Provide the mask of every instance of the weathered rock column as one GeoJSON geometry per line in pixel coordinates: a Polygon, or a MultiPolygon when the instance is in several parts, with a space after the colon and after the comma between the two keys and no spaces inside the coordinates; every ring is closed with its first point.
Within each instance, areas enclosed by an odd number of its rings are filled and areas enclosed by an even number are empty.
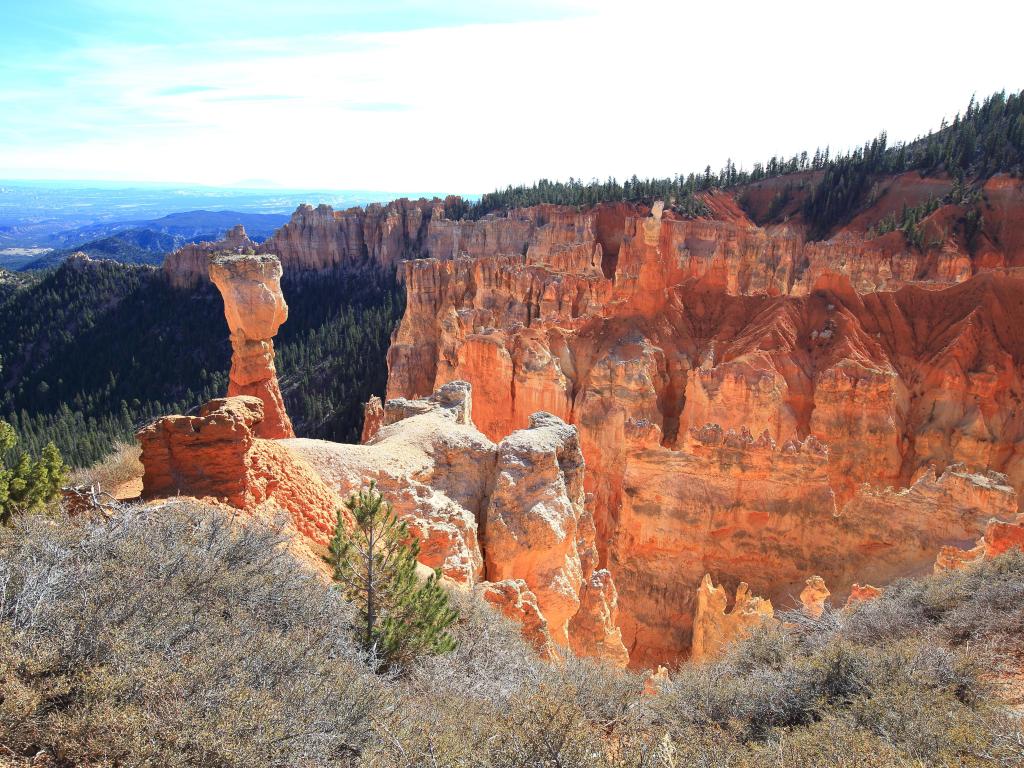
{"type": "Polygon", "coordinates": [[[227,396],[246,395],[258,397],[264,404],[264,419],[256,425],[257,437],[272,439],[295,437],[293,428],[285,409],[275,370],[273,337],[288,317],[288,309],[281,290],[280,282],[283,271],[280,260],[274,255],[236,254],[221,254],[210,261],[209,272],[212,281],[222,294],[233,352],[227,396]]]}

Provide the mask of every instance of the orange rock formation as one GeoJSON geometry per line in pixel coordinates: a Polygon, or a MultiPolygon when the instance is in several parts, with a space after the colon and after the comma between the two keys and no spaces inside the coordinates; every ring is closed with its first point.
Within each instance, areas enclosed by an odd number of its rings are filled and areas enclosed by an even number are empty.
{"type": "Polygon", "coordinates": [[[534,594],[520,578],[494,582],[483,581],[474,588],[482,598],[502,612],[505,616],[522,624],[522,633],[531,643],[541,657],[552,661],[559,660],[560,656],[552,640],[546,620],[541,612],[534,594]]]}
{"type": "MultiPolygon", "coordinates": [[[[388,402],[368,405],[363,447],[286,441],[339,494],[375,477],[424,541],[424,560],[466,585],[496,580],[507,586],[486,592],[511,615],[541,614],[552,641],[614,659],[649,668],[683,659],[692,644],[713,645],[706,620],[693,624],[701,598],[705,617],[723,615],[702,585],[705,573],[722,583],[746,582],[777,605],[803,590],[811,573],[828,581],[836,599],[868,599],[878,584],[931,566],[941,548],[951,560],[971,559],[960,547],[981,538],[983,554],[1014,540],[1018,493],[1024,488],[1024,323],[1024,189],[1020,180],[998,176],[985,183],[977,229],[967,231],[964,206],[943,205],[921,223],[926,248],[911,246],[899,231],[871,238],[871,230],[884,216],[950,191],[952,180],[908,174],[880,181],[873,204],[825,242],[808,242],[797,190],[775,222],[760,227],[782,186],[814,181],[815,171],[749,185],[742,206],[727,191],[704,195],[710,216],[685,220],[660,205],[603,204],[587,210],[545,205],[464,222],[446,218],[455,201],[403,201],[347,211],[301,206],[287,226],[254,250],[279,254],[286,269],[398,264],[407,288],[407,309],[389,352],[388,402]]],[[[178,285],[202,280],[211,252],[249,247],[236,236],[228,243],[191,247],[169,257],[164,268],[178,285]]],[[[817,588],[807,593],[809,605],[822,605],[817,588]]]]}
{"type": "Polygon", "coordinates": [[[229,377],[228,396],[249,395],[260,398],[264,407],[263,419],[256,424],[258,437],[273,439],[294,436],[292,425],[285,409],[276,374],[273,339],[281,325],[288,319],[288,309],[279,285],[283,270],[276,256],[262,255],[219,254],[209,262],[210,277],[222,295],[232,348],[232,359],[229,377]]]}
{"type": "Polygon", "coordinates": [[[545,655],[557,659],[560,646],[625,667],[629,660],[617,624],[617,595],[610,572],[595,569],[594,526],[583,495],[583,466],[576,429],[553,416],[538,413],[532,425],[495,445],[473,426],[471,389],[465,382],[452,382],[427,399],[390,401],[381,407],[381,426],[368,445],[348,445],[308,439],[259,439],[264,404],[256,397],[239,396],[210,402],[195,416],[168,416],[139,432],[144,468],[144,496],[149,498],[179,494],[213,498],[243,510],[268,515],[280,508],[290,513],[295,528],[315,545],[324,546],[333,532],[336,512],[347,495],[373,481],[421,543],[420,562],[440,570],[450,582],[476,588],[488,602],[522,623],[525,636],[545,655]]]}
{"type": "Polygon", "coordinates": [[[1017,549],[1024,553],[1024,514],[1020,514],[1014,521],[1002,521],[994,518],[989,521],[982,536],[971,549],[962,549],[956,546],[946,546],[941,549],[935,563],[934,570],[938,572],[945,570],[956,570],[980,561],[996,557],[1012,549],[1017,549]]]}
{"type": "Polygon", "coordinates": [[[845,607],[848,608],[858,603],[873,600],[881,596],[882,590],[869,584],[863,585],[854,583],[851,587],[849,596],[846,603],[845,607]]]}
{"type": "Polygon", "coordinates": [[[741,582],[737,588],[732,609],[727,611],[728,596],[724,587],[715,587],[709,574],[705,574],[697,591],[691,654],[690,658],[696,662],[719,656],[727,645],[746,636],[752,629],[774,620],[774,611],[771,601],[751,595],[747,584],[741,582]]]}
{"type": "Polygon", "coordinates": [[[527,428],[513,433],[496,445],[475,428],[472,413],[474,398],[469,384],[455,380],[423,400],[396,399],[368,406],[378,415],[378,428],[365,445],[349,445],[304,439],[284,440],[281,444],[310,464],[325,482],[344,496],[373,480],[421,542],[420,560],[456,582],[470,586],[498,582],[506,586],[486,588],[483,595],[509,615],[523,619],[532,642],[542,647],[547,641],[623,665],[629,660],[618,627],[617,594],[610,572],[596,569],[595,528],[582,491],[584,468],[576,428],[547,413],[536,413],[527,428]],[[534,604],[543,620],[544,632],[532,617],[534,604]]]}
{"type": "Polygon", "coordinates": [[[203,406],[197,416],[167,416],[146,427],[136,435],[142,449],[141,460],[145,469],[143,479],[143,496],[147,498],[173,496],[181,494],[197,497],[210,497],[240,509],[263,512],[271,517],[277,509],[288,512],[295,528],[314,544],[325,546],[333,533],[336,521],[336,510],[342,506],[342,500],[307,463],[275,441],[261,439],[256,435],[263,416],[263,403],[256,397],[240,396],[214,400],[203,406]]]}
{"type": "Polygon", "coordinates": [[[989,518],[1014,515],[1024,479],[1024,354],[1023,279],[1014,273],[1024,256],[1013,237],[996,237],[1024,200],[1020,182],[996,179],[984,187],[988,202],[1013,198],[968,248],[952,218],[929,217],[944,243],[921,252],[897,237],[864,239],[865,224],[852,225],[828,242],[805,242],[799,225],[757,228],[723,192],[713,201],[716,219],[681,220],[671,212],[604,206],[581,212],[547,205],[481,221],[428,225],[428,246],[449,231],[465,258],[430,258],[406,262],[407,310],[389,351],[389,397],[416,397],[458,378],[474,385],[474,421],[490,439],[500,441],[542,410],[576,426],[587,468],[584,490],[592,494],[598,563],[615,575],[622,635],[633,664],[648,667],[681,659],[690,647],[695,588],[706,571],[732,584],[743,580],[774,601],[790,600],[811,573],[819,573],[844,600],[855,581],[878,583],[930,566],[941,546],[977,539],[989,518]]]}
{"type": "Polygon", "coordinates": [[[825,610],[825,604],[831,593],[820,576],[812,576],[806,580],[806,585],[800,594],[800,601],[806,614],[814,618],[819,618],[825,610]]]}

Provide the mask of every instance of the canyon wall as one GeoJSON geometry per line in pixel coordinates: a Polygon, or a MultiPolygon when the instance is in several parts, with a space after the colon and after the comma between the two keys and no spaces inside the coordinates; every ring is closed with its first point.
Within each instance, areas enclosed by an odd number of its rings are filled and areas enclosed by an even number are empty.
{"type": "Polygon", "coordinates": [[[457,202],[459,198],[403,200],[336,211],[328,205],[300,205],[288,222],[262,243],[252,243],[241,226],[233,227],[222,241],[188,244],[164,258],[163,271],[174,286],[187,289],[208,280],[208,263],[219,252],[270,254],[278,256],[285,270],[324,270],[336,267],[357,268],[365,267],[396,268],[404,261],[421,258],[474,258],[497,254],[525,254],[528,248],[542,251],[546,256],[587,239],[603,246],[606,252],[617,248],[622,238],[625,217],[647,210],[643,206],[623,203],[605,205],[586,218],[563,206],[546,205],[514,210],[505,215],[491,215],[478,220],[454,220],[446,218],[445,209],[457,202]]]}
{"type": "MultiPolygon", "coordinates": [[[[838,601],[846,599],[855,583],[883,584],[897,576],[929,570],[943,545],[967,546],[983,534],[990,517],[1011,518],[1024,483],[1024,275],[1015,222],[1024,208],[1022,183],[997,177],[985,184],[985,224],[966,240],[955,205],[941,208],[925,220],[927,247],[911,247],[900,232],[869,240],[860,221],[826,242],[805,242],[799,223],[757,228],[723,192],[712,201],[713,218],[684,220],[656,205],[650,211],[603,205],[585,212],[544,206],[504,218],[458,224],[458,243],[489,243],[404,263],[408,306],[389,353],[389,397],[419,397],[454,379],[473,383],[475,423],[494,442],[527,425],[540,409],[576,426],[586,466],[585,490],[593,500],[597,565],[615,574],[619,623],[634,666],[673,662],[688,653],[698,586],[706,572],[725,585],[743,582],[778,606],[792,604],[810,574],[822,575],[838,601]]],[[[431,220],[427,238],[456,226],[431,220]]]]}

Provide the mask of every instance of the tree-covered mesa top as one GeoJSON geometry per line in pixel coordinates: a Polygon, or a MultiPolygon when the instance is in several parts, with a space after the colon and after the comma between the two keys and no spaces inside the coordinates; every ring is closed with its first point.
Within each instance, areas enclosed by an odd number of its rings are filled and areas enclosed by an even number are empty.
{"type": "Polygon", "coordinates": [[[845,218],[862,197],[874,176],[917,170],[926,174],[945,172],[955,179],[985,179],[998,172],[1017,174],[1024,172],[1024,91],[1007,94],[1001,91],[979,102],[972,98],[964,113],[956,115],[951,124],[943,120],[938,129],[910,142],[890,145],[885,131],[869,142],[846,153],[833,153],[828,146],[811,154],[805,151],[788,158],[774,156],[766,163],[755,163],[750,171],[738,168],[731,158],[716,174],[709,165],[701,172],[662,178],[638,179],[636,175],[621,183],[612,178],[587,182],[572,178],[565,182],[543,179],[531,185],[510,186],[488,193],[474,203],[453,202],[446,213],[453,218],[478,218],[488,213],[544,203],[587,206],[602,202],[625,201],[650,203],[657,199],[668,201],[677,212],[686,215],[700,215],[707,212],[695,193],[741,186],[773,177],[814,170],[823,172],[803,210],[814,238],[824,237],[832,227],[845,218]]]}

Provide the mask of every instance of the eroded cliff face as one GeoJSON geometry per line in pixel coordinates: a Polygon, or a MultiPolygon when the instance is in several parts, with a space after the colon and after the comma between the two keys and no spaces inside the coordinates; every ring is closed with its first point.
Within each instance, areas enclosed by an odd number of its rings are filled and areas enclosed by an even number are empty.
{"type": "MultiPolygon", "coordinates": [[[[287,223],[261,244],[252,243],[241,226],[231,229],[222,241],[189,244],[165,257],[163,270],[173,285],[188,289],[208,279],[208,261],[218,252],[276,254],[286,270],[318,271],[334,268],[397,268],[403,261],[421,258],[476,258],[499,254],[525,255],[531,249],[534,259],[572,264],[574,247],[582,241],[600,245],[597,267],[602,268],[600,254],[616,252],[623,238],[625,218],[647,212],[645,207],[626,203],[605,205],[584,216],[562,206],[542,205],[475,220],[450,220],[444,213],[458,198],[401,200],[337,211],[327,205],[300,205],[287,223]]],[[[614,273],[614,262],[603,265],[607,275],[614,273]]]]}
{"type": "Polygon", "coordinates": [[[473,425],[471,388],[466,382],[451,382],[426,399],[390,401],[382,405],[380,427],[365,445],[351,445],[305,439],[265,439],[258,436],[265,409],[260,399],[243,395],[210,402],[195,416],[165,416],[139,433],[144,467],[144,496],[151,498],[182,494],[213,499],[252,513],[272,516],[279,509],[287,511],[294,526],[312,548],[325,547],[334,530],[336,512],[348,495],[373,482],[420,541],[420,563],[441,572],[450,586],[476,590],[506,615],[521,622],[526,636],[542,655],[557,660],[567,648],[625,667],[629,659],[618,628],[617,595],[611,572],[597,569],[593,522],[583,492],[583,465],[576,428],[549,414],[536,414],[531,425],[494,444],[473,425]]]}
{"type": "Polygon", "coordinates": [[[1024,416],[1018,405],[1024,393],[1024,280],[1016,271],[1023,256],[1009,225],[1024,207],[1021,182],[996,178],[985,186],[986,224],[967,241],[952,205],[941,208],[924,222],[933,236],[924,252],[907,245],[901,232],[866,240],[864,222],[856,222],[826,243],[805,243],[799,224],[757,228],[725,194],[711,201],[715,219],[681,220],[668,212],[615,209],[615,215],[544,208],[467,226],[479,238],[479,225],[502,229],[470,258],[428,258],[404,264],[409,302],[389,353],[389,397],[416,397],[455,379],[474,385],[474,422],[494,442],[529,425],[533,412],[544,410],[577,427],[593,506],[597,563],[615,575],[620,628],[633,665],[649,666],[678,660],[688,652],[698,584],[708,571],[719,583],[749,582],[753,591],[784,605],[803,589],[809,574],[820,574],[841,602],[857,582],[877,584],[930,568],[940,547],[977,540],[991,516],[1011,517],[1024,482],[1024,416]]]}
{"type": "Polygon", "coordinates": [[[940,551],[953,566],[1017,541],[1017,495],[1024,485],[1024,334],[1024,237],[1024,191],[1019,180],[996,176],[985,184],[976,227],[966,227],[966,207],[943,205],[921,223],[925,248],[911,247],[901,232],[869,236],[884,215],[949,192],[950,180],[906,174],[886,181],[872,206],[824,242],[807,242],[797,200],[774,225],[758,227],[778,190],[775,179],[750,188],[742,207],[727,191],[704,196],[710,216],[684,220],[661,205],[603,204],[584,211],[547,205],[466,221],[448,220],[446,201],[403,201],[347,211],[303,206],[267,244],[249,245],[237,231],[227,243],[197,245],[168,258],[165,269],[183,285],[199,279],[219,249],[279,254],[285,270],[396,264],[407,285],[407,309],[389,352],[388,401],[369,404],[362,447],[290,439],[272,443],[296,457],[339,497],[374,478],[423,542],[423,560],[525,623],[537,648],[554,659],[563,647],[644,668],[677,661],[690,653],[696,614],[717,622],[697,644],[721,645],[716,631],[739,618],[718,605],[727,587],[749,582],[749,592],[786,607],[801,592],[814,609],[823,605],[827,582],[833,601],[868,599],[893,578],[930,569],[940,551]]]}

